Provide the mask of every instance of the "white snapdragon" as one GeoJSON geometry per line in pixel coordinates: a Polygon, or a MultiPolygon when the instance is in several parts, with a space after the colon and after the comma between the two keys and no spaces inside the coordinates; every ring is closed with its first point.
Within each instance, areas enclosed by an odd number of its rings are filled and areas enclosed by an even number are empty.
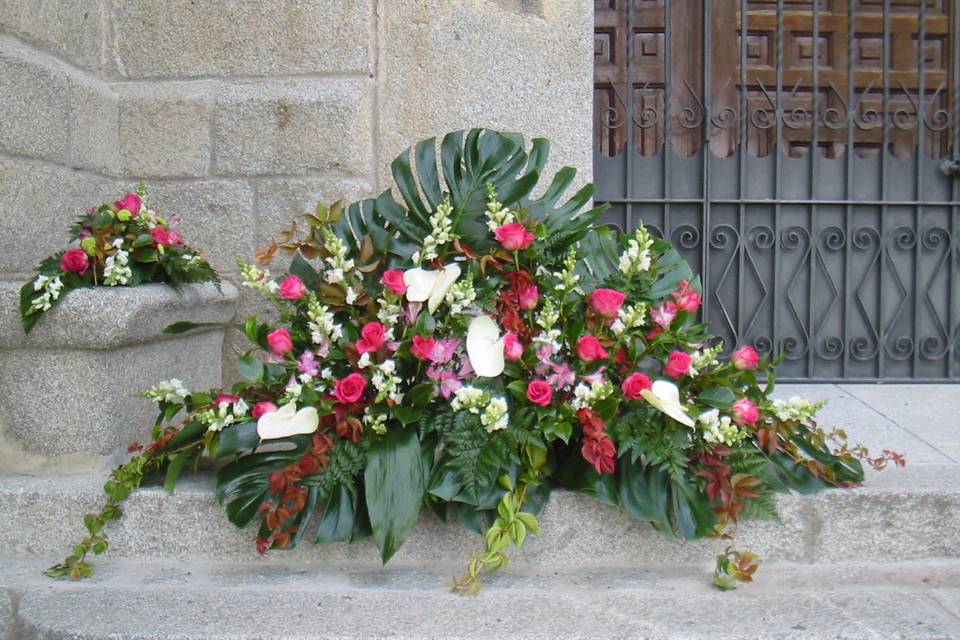
{"type": "Polygon", "coordinates": [[[651,248],[653,244],[653,239],[642,222],[638,222],[638,226],[633,237],[628,240],[626,250],[620,255],[619,268],[625,275],[630,276],[649,270],[651,266],[651,248]]]}
{"type": "Polygon", "coordinates": [[[698,418],[698,422],[703,434],[703,440],[708,443],[716,445],[723,444],[727,446],[733,446],[744,440],[747,435],[739,426],[735,424],[729,416],[720,416],[718,410],[714,409],[701,414],[698,418]]]}
{"type": "Polygon", "coordinates": [[[476,299],[477,295],[473,285],[473,277],[471,272],[468,272],[466,277],[453,284],[446,294],[445,299],[450,308],[450,314],[455,316],[464,314],[469,309],[476,299]]]}
{"type": "Polygon", "coordinates": [[[401,306],[398,301],[389,301],[385,298],[379,298],[377,301],[379,308],[377,315],[379,321],[388,327],[393,327],[399,321],[402,310],[401,306]]]}
{"type": "Polygon", "coordinates": [[[268,270],[259,268],[252,264],[238,258],[236,262],[240,271],[242,286],[270,294],[276,294],[280,286],[271,279],[271,275],[268,270]]]}
{"type": "Polygon", "coordinates": [[[129,253],[123,249],[123,239],[117,239],[111,244],[116,250],[115,254],[106,258],[104,268],[104,284],[107,286],[114,286],[127,285],[133,274],[129,264],[129,253]]]}
{"type": "Polygon", "coordinates": [[[37,292],[42,291],[44,292],[32,300],[30,307],[31,312],[39,311],[44,312],[50,309],[54,301],[58,300],[61,295],[63,287],[63,283],[60,276],[51,277],[44,275],[39,275],[33,283],[33,290],[37,292]]]}
{"type": "Polygon", "coordinates": [[[164,381],[161,381],[143,393],[143,396],[150,400],[159,404],[160,402],[173,403],[181,403],[191,394],[184,386],[182,381],[176,378],[164,381]]]}
{"type": "Polygon", "coordinates": [[[453,233],[453,222],[451,216],[453,209],[449,195],[437,207],[436,211],[430,218],[431,232],[423,240],[422,250],[415,255],[414,260],[419,264],[422,260],[431,261],[438,257],[440,248],[459,237],[453,233]]]}
{"type": "Polygon", "coordinates": [[[343,241],[338,237],[328,228],[324,226],[323,231],[324,248],[330,254],[324,259],[328,266],[324,274],[324,279],[330,284],[335,284],[343,281],[346,273],[355,267],[352,259],[347,258],[347,248],[343,241]]]}
{"type": "Polygon", "coordinates": [[[576,385],[574,389],[574,397],[571,403],[572,407],[576,410],[589,407],[613,395],[614,391],[614,385],[605,379],[599,379],[589,384],[582,382],[576,385]]]}
{"type": "Polygon", "coordinates": [[[486,391],[470,386],[464,386],[457,390],[451,404],[451,408],[455,411],[465,410],[480,417],[481,424],[490,432],[503,429],[508,426],[508,406],[506,400],[501,397],[493,397],[486,391]]]}
{"type": "Polygon", "coordinates": [[[719,342],[716,346],[696,351],[691,355],[692,359],[692,364],[687,373],[692,377],[698,375],[707,367],[719,365],[718,355],[723,351],[723,343],[719,342]]]}
{"type": "Polygon", "coordinates": [[[218,432],[236,423],[246,415],[247,406],[244,402],[242,406],[243,411],[240,411],[236,403],[222,402],[214,409],[205,410],[197,414],[197,419],[202,423],[207,425],[208,431],[218,432]]]}
{"type": "Polygon", "coordinates": [[[400,390],[400,386],[402,381],[396,374],[396,362],[393,360],[387,360],[379,365],[375,366],[371,378],[371,382],[377,393],[375,398],[375,402],[382,402],[387,399],[392,400],[397,403],[401,403],[403,399],[403,394],[400,390]]]}
{"type": "Polygon", "coordinates": [[[576,274],[577,260],[577,251],[574,245],[568,251],[563,264],[564,266],[562,270],[551,273],[557,282],[554,287],[556,291],[565,293],[573,290],[578,284],[580,280],[580,275],[576,274]]]}
{"type": "Polygon", "coordinates": [[[307,302],[308,328],[311,333],[311,341],[316,345],[325,345],[332,341],[339,340],[342,336],[342,326],[335,321],[335,317],[328,307],[320,303],[314,293],[310,292],[307,296],[307,302]]]}
{"type": "Polygon", "coordinates": [[[508,425],[508,407],[505,399],[501,397],[496,397],[491,399],[484,409],[480,417],[481,423],[486,429],[489,432],[505,429],[508,425]]]}
{"type": "Polygon", "coordinates": [[[793,396],[788,400],[774,399],[772,405],[772,410],[777,419],[783,421],[790,421],[807,422],[812,420],[816,414],[826,403],[826,401],[811,402],[797,396],[793,396]]]}
{"type": "Polygon", "coordinates": [[[387,423],[387,415],[380,413],[374,413],[371,411],[371,407],[367,406],[362,417],[363,424],[374,432],[381,435],[385,434],[387,431],[386,421],[387,423]]]}
{"type": "Polygon", "coordinates": [[[543,331],[548,332],[552,330],[560,320],[560,311],[551,298],[545,298],[539,312],[535,315],[535,322],[543,331]]]}
{"type": "Polygon", "coordinates": [[[498,201],[496,192],[492,184],[487,183],[488,197],[487,208],[485,214],[487,218],[487,227],[493,233],[498,227],[515,222],[515,217],[513,213],[510,209],[506,208],[498,201]]]}
{"type": "Polygon", "coordinates": [[[611,330],[614,334],[619,335],[629,329],[641,327],[644,323],[647,313],[647,306],[641,302],[635,305],[625,305],[619,310],[617,319],[611,324],[611,330]]]}

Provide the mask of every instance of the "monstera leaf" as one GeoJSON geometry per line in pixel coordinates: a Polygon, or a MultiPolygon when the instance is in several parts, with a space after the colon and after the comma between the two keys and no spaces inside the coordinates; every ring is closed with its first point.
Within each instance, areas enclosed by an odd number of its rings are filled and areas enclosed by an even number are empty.
{"type": "Polygon", "coordinates": [[[527,151],[522,135],[479,129],[449,133],[443,137],[438,153],[436,138],[429,138],[404,151],[390,164],[400,201],[388,189],[375,198],[352,204],[340,216],[334,231],[351,246],[361,246],[364,237],[369,235],[375,249],[381,253],[408,259],[431,231],[429,219],[438,206],[449,195],[457,234],[472,248],[481,252],[489,247],[492,237],[486,225],[487,185],[492,184],[502,205],[514,209],[525,209],[529,216],[544,226],[547,233],[546,250],[560,250],[584,236],[607,205],[585,210],[594,192],[593,185],[584,186],[563,202],[563,196],[575,179],[576,170],[570,166],[560,169],[539,196],[532,195],[541,179],[549,153],[549,141],[535,138],[527,151]]]}

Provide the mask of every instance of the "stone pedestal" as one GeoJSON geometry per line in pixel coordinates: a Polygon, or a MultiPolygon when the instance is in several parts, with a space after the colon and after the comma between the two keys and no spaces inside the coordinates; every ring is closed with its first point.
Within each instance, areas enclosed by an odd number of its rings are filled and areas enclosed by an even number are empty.
{"type": "Polygon", "coordinates": [[[101,287],[71,291],[59,305],[44,315],[29,336],[22,333],[17,306],[19,283],[0,283],[0,446],[47,457],[68,454],[108,455],[134,441],[147,439],[156,416],[155,404],[137,394],[163,379],[180,378],[191,391],[220,386],[224,327],[212,327],[175,336],[162,333],[165,327],[178,321],[228,323],[234,315],[237,289],[225,282],[220,294],[212,284],[192,285],[178,291],[167,285],[153,284],[130,288],[101,287]]]}

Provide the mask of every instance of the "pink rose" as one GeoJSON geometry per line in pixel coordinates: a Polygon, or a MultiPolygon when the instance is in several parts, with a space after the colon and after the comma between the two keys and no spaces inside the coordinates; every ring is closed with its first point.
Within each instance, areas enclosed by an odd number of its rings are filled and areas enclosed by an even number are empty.
{"type": "Polygon", "coordinates": [[[612,318],[616,317],[626,298],[625,294],[617,290],[606,288],[595,289],[590,298],[590,305],[598,314],[607,318],[612,318]]]}
{"type": "Polygon", "coordinates": [[[689,370],[693,360],[691,355],[683,351],[674,351],[669,354],[667,362],[663,370],[666,375],[674,378],[678,378],[686,374],[689,370]]]}
{"type": "Polygon", "coordinates": [[[277,410],[278,408],[274,403],[267,401],[263,401],[256,403],[252,409],[251,414],[254,419],[258,419],[265,414],[270,413],[277,410]]]}
{"type": "Polygon", "coordinates": [[[539,299],[539,289],[536,285],[521,283],[519,283],[517,287],[518,299],[518,304],[521,309],[527,310],[531,310],[537,307],[539,299]]]}
{"type": "Polygon", "coordinates": [[[648,376],[643,373],[635,372],[625,379],[621,386],[624,396],[630,399],[635,400],[642,399],[641,391],[645,389],[651,389],[653,383],[648,376]]]}
{"type": "Polygon", "coordinates": [[[524,348],[517,336],[514,332],[507,332],[504,337],[504,356],[509,360],[517,360],[523,356],[524,348]]]}
{"type": "Polygon", "coordinates": [[[732,404],[734,422],[739,425],[752,425],[756,424],[760,416],[760,412],[758,406],[753,402],[745,397],[737,401],[732,404]]]}
{"type": "Polygon", "coordinates": [[[115,201],[114,205],[117,210],[127,209],[135,218],[141,210],[142,204],[142,199],[135,193],[131,193],[126,194],[121,200],[115,201]]]}
{"type": "Polygon", "coordinates": [[[281,327],[267,334],[267,340],[270,347],[273,352],[279,355],[287,354],[293,350],[293,344],[291,335],[288,329],[281,327]]]}
{"type": "Polygon", "coordinates": [[[545,407],[551,405],[553,391],[551,386],[547,382],[540,380],[535,380],[530,382],[527,388],[527,397],[530,402],[536,405],[545,407]]]}
{"type": "Polygon", "coordinates": [[[510,223],[499,227],[495,230],[494,234],[496,238],[502,245],[505,249],[513,251],[522,250],[531,245],[535,241],[536,236],[520,223],[510,223]]]}
{"type": "Polygon", "coordinates": [[[375,353],[383,347],[386,341],[386,336],[387,330],[386,326],[378,322],[370,322],[365,325],[361,331],[361,338],[355,342],[355,347],[360,354],[367,353],[375,353]]]}
{"type": "Polygon", "coordinates": [[[404,273],[400,270],[388,270],[383,273],[382,280],[383,284],[393,293],[400,296],[405,295],[407,288],[404,278],[404,273]]]}
{"type": "Polygon", "coordinates": [[[693,290],[688,280],[682,280],[680,284],[680,290],[676,292],[672,293],[676,306],[678,309],[693,313],[699,309],[701,304],[701,296],[697,291],[693,290]]]}
{"type": "Polygon", "coordinates": [[[600,343],[598,339],[591,335],[584,335],[578,340],[577,347],[577,355],[583,361],[589,363],[599,359],[604,359],[608,357],[608,353],[600,343]]]}
{"type": "Polygon", "coordinates": [[[738,350],[733,353],[731,360],[737,370],[752,370],[756,369],[759,363],[760,356],[754,347],[747,345],[738,350]]]}
{"type": "Polygon", "coordinates": [[[83,275],[89,267],[89,259],[85,251],[80,248],[72,248],[65,252],[61,259],[60,266],[61,270],[78,274],[83,275]]]}
{"type": "Polygon", "coordinates": [[[339,402],[346,404],[354,403],[361,399],[366,388],[367,381],[363,375],[355,372],[342,379],[338,380],[335,384],[334,395],[339,402]]]}
{"type": "Polygon", "coordinates": [[[433,337],[425,338],[418,335],[413,336],[410,351],[413,356],[421,360],[431,360],[436,342],[433,337]]]}
{"type": "Polygon", "coordinates": [[[280,283],[279,290],[280,296],[287,300],[300,300],[306,295],[307,289],[302,279],[296,275],[289,275],[280,283]]]}
{"type": "Polygon", "coordinates": [[[179,233],[174,230],[168,231],[168,238],[171,245],[176,246],[180,245],[182,241],[179,233]]]}

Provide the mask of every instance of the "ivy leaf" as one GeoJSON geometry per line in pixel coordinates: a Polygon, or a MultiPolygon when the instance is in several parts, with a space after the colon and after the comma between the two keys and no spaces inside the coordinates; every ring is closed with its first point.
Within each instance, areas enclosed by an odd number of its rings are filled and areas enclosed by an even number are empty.
{"type": "Polygon", "coordinates": [[[367,453],[367,466],[364,474],[366,502],[374,538],[378,544],[384,564],[393,556],[409,535],[417,521],[424,492],[423,471],[420,446],[415,429],[391,429],[382,440],[373,443],[367,453]]]}
{"type": "Polygon", "coordinates": [[[264,367],[262,361],[252,355],[249,354],[238,359],[238,371],[247,380],[254,382],[260,381],[264,373],[264,367]]]}

